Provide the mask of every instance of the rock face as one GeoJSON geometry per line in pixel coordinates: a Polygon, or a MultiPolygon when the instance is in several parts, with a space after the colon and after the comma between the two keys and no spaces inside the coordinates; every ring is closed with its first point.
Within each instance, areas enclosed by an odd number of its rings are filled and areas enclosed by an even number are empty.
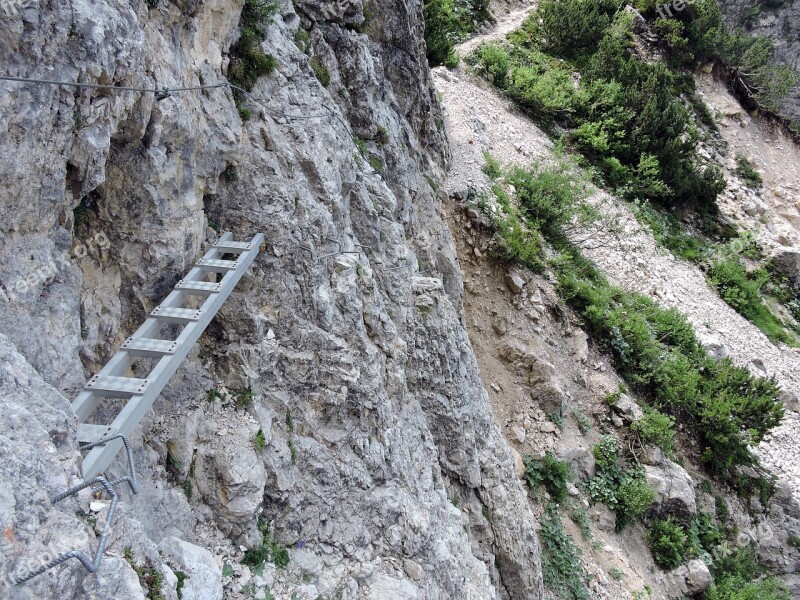
{"type": "MultiPolygon", "coordinates": [[[[761,35],[771,40],[775,47],[775,61],[800,71],[800,2],[793,0],[772,3],[766,2],[759,3],[754,7],[753,3],[746,0],[720,0],[724,18],[729,27],[733,29],[743,28],[746,34],[761,35]]],[[[782,112],[796,122],[800,122],[800,84],[797,84],[783,103],[782,112]]]]}
{"type": "MultiPolygon", "coordinates": [[[[65,539],[83,526],[72,505],[53,509],[46,497],[79,479],[75,429],[67,400],[104,363],[221,231],[232,230],[239,239],[265,232],[267,247],[134,437],[148,505],[126,494],[110,548],[118,555],[132,545],[137,564],[147,560],[167,574],[168,564],[185,558],[196,518],[247,545],[258,544],[257,517],[270,523],[279,542],[325,559],[318,588],[378,598],[540,598],[543,592],[535,520],[516,472],[512,454],[496,429],[461,317],[462,280],[434,186],[449,158],[424,53],[421,5],[410,0],[322,2],[281,1],[262,47],[278,61],[276,71],[255,84],[251,120],[242,122],[229,90],[222,88],[166,96],[8,83],[0,97],[0,259],[2,355],[9,369],[0,433],[3,455],[21,458],[0,466],[3,525],[13,533],[14,547],[4,553],[6,572],[40,552],[43,541],[65,539]],[[251,406],[199,406],[217,380],[231,389],[250,389],[251,406]],[[171,467],[192,493],[192,515],[184,500],[165,524],[175,491],[162,468],[173,451],[182,457],[171,467]],[[475,540],[466,509],[493,514],[492,525],[475,540]],[[355,254],[316,262],[301,245],[328,254],[338,246],[355,254]],[[214,423],[249,418],[222,435],[214,423]],[[252,434],[262,428],[266,447],[254,449],[252,434]],[[465,497],[464,510],[455,509],[448,494],[465,497]],[[309,65],[328,70],[322,85],[309,65]]],[[[0,59],[6,72],[23,76],[153,88],[193,86],[223,82],[243,2],[226,0],[147,4],[105,0],[99,4],[73,3],[71,7],[19,5],[0,30],[0,59]]],[[[21,598],[82,598],[99,581],[106,597],[142,597],[134,571],[119,558],[93,577],[74,562],[19,592],[21,598]]],[[[218,598],[217,575],[206,596],[218,598]]]]}

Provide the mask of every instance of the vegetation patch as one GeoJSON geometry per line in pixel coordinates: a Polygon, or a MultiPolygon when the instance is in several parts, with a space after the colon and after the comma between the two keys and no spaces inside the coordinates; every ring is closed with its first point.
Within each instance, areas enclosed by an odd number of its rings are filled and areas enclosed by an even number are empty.
{"type": "Polygon", "coordinates": [[[489,0],[425,0],[424,5],[425,35],[428,61],[431,67],[442,65],[452,68],[458,65],[459,59],[455,49],[455,44],[466,39],[471,34],[475,32],[481,23],[492,19],[489,0]]]}
{"type": "Polygon", "coordinates": [[[331,80],[330,74],[328,68],[322,63],[320,59],[316,57],[312,57],[309,62],[310,66],[316,77],[323,87],[326,87],[330,84],[331,80]]]}
{"type": "MultiPolygon", "coordinates": [[[[629,387],[650,407],[672,417],[692,434],[700,445],[700,460],[716,475],[730,475],[735,465],[751,465],[756,461],[749,447],[759,443],[766,433],[782,420],[784,409],[777,397],[778,387],[774,379],[758,378],[726,359],[715,361],[699,344],[690,323],[677,310],[661,308],[647,297],[612,286],[568,239],[567,232],[580,219],[591,220],[592,214],[581,207],[580,194],[571,189],[568,174],[555,168],[542,177],[539,172],[518,173],[513,177],[517,203],[490,214],[499,239],[495,256],[519,261],[521,249],[536,249],[519,262],[532,263],[542,269],[546,262],[554,273],[558,293],[582,318],[586,329],[610,354],[629,387]],[[547,262],[543,251],[545,240],[558,253],[547,262]]],[[[659,434],[670,438],[669,432],[662,427],[659,434]]],[[[620,485],[618,481],[605,487],[613,489],[620,485]]]]}
{"type": "Polygon", "coordinates": [[[258,529],[262,536],[262,544],[245,552],[243,560],[243,564],[253,567],[258,567],[264,564],[264,562],[271,562],[281,569],[285,568],[289,564],[290,560],[288,549],[275,538],[264,518],[259,518],[258,523],[258,529]]]}
{"type": "Polygon", "coordinates": [[[719,555],[711,566],[712,573],[714,580],[706,596],[707,600],[789,600],[790,596],[788,591],[778,578],[765,576],[764,568],[760,565],[754,551],[751,547],[744,547],[735,549],[719,555]]]}
{"type": "Polygon", "coordinates": [[[650,545],[652,555],[657,565],[666,570],[673,570],[682,564],[688,552],[689,540],[681,524],[671,519],[656,519],[648,524],[647,540],[650,545]]]}
{"type": "Polygon", "coordinates": [[[571,537],[564,531],[557,504],[550,502],[540,520],[541,526],[539,537],[542,547],[542,567],[544,582],[546,586],[560,597],[570,600],[586,600],[590,598],[585,586],[585,574],[580,561],[579,553],[571,537]]]}
{"type": "Polygon", "coordinates": [[[621,531],[635,518],[641,515],[653,501],[654,493],[647,483],[642,469],[636,466],[627,469],[623,468],[619,459],[618,439],[612,435],[605,435],[593,450],[596,462],[597,472],[593,478],[586,482],[585,488],[592,502],[599,502],[608,506],[616,514],[616,530],[621,531]]]}
{"type": "Polygon", "coordinates": [[[641,447],[648,444],[658,446],[669,458],[675,458],[675,418],[650,407],[645,407],[643,418],[635,422],[631,426],[631,430],[636,442],[636,446],[641,447]]]}
{"type": "Polygon", "coordinates": [[[718,193],[725,187],[721,172],[716,166],[704,166],[693,158],[698,138],[689,100],[694,94],[691,78],[682,76],[663,64],[642,61],[633,50],[633,16],[622,9],[624,3],[611,1],[597,3],[586,0],[544,0],[518,30],[509,35],[509,43],[491,43],[482,45],[466,59],[480,73],[487,76],[531,117],[555,134],[594,168],[604,183],[628,199],[640,198],[663,204],[713,207],[718,193]],[[576,85],[574,73],[580,73],[580,82],[576,85]]]}
{"type": "Polygon", "coordinates": [[[744,155],[736,155],[736,162],[737,166],[735,172],[748,186],[754,189],[757,189],[761,187],[763,183],[763,179],[759,173],[755,169],[750,161],[744,155]]]}
{"type": "MultiPolygon", "coordinates": [[[[258,79],[273,72],[277,65],[275,58],[261,49],[261,45],[265,37],[264,27],[270,23],[277,9],[277,2],[270,0],[245,0],[240,19],[240,37],[231,50],[231,57],[228,76],[230,83],[249,92],[258,79]]],[[[246,96],[239,90],[233,89],[233,95],[243,121],[249,119],[250,111],[243,106],[246,96]]]]}
{"type": "MultiPolygon", "coordinates": [[[[617,0],[542,0],[533,14],[503,42],[483,43],[466,59],[476,72],[490,80],[564,146],[577,153],[601,183],[635,204],[636,217],[651,228],[657,241],[677,256],[701,264],[719,247],[686,229],[677,214],[663,209],[670,207],[699,214],[704,226],[713,222],[717,213],[716,198],[726,185],[720,169],[715,164],[703,164],[695,158],[702,127],[717,129],[703,102],[695,95],[694,79],[685,71],[714,58],[730,66],[731,79],[757,104],[772,109],[797,79],[788,69],[772,66],[772,46],[768,40],[725,30],[717,0],[698,0],[669,17],[656,10],[656,2],[645,0],[636,4],[657,38],[657,44],[668,59],[665,63],[643,61],[635,46],[632,12],[623,10],[625,3],[617,0]]],[[[765,303],[760,291],[764,281],[760,273],[748,274],[738,256],[714,264],[710,280],[727,303],[762,330],[775,343],[797,344],[788,330],[800,327],[782,322],[765,303]]],[[[510,219],[506,255],[523,257],[536,267],[537,241],[521,242],[525,229],[510,219]]],[[[762,185],[761,176],[744,156],[738,156],[736,173],[752,188],[762,185]]],[[[487,158],[486,174],[494,171],[487,158]]]]}
{"type": "Polygon", "coordinates": [[[572,479],[572,475],[569,463],[557,459],[551,452],[547,452],[542,460],[537,460],[530,456],[525,456],[524,461],[526,472],[526,480],[531,489],[536,490],[539,485],[543,485],[554,502],[561,503],[566,499],[568,494],[567,483],[572,479]]]}
{"type": "Polygon", "coordinates": [[[150,559],[146,559],[144,563],[140,565],[136,564],[131,547],[125,547],[123,551],[123,556],[136,573],[143,591],[147,600],[165,600],[161,591],[164,581],[161,571],[154,565],[150,559]]]}

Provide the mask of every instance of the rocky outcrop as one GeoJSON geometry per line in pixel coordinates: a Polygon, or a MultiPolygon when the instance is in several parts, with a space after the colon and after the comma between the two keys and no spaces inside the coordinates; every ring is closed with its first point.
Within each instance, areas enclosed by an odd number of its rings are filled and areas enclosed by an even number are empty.
{"type": "Polygon", "coordinates": [[[691,477],[681,466],[668,460],[659,465],[645,465],[645,476],[648,483],[655,493],[654,510],[663,515],[670,515],[688,524],[697,512],[696,500],[691,477]]]}

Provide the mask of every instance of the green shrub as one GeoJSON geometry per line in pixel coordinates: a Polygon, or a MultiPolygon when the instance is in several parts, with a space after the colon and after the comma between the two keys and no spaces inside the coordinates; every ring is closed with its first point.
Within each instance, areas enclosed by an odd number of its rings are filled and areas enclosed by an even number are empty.
{"type": "Polygon", "coordinates": [[[472,65],[478,74],[491,80],[494,84],[502,89],[506,86],[507,77],[511,64],[510,56],[506,48],[500,44],[483,42],[476,49],[467,59],[468,64],[472,65]]]}
{"type": "Polygon", "coordinates": [[[614,2],[599,2],[595,0],[541,0],[535,14],[528,18],[529,23],[525,27],[541,39],[545,48],[556,55],[575,58],[584,56],[594,50],[601,39],[610,23],[609,13],[617,8],[614,2]]]}
{"type": "Polygon", "coordinates": [[[242,563],[251,567],[258,567],[268,561],[274,564],[280,569],[284,568],[289,564],[290,560],[289,554],[287,548],[275,539],[268,525],[264,519],[259,518],[258,523],[258,529],[262,536],[262,542],[260,546],[245,551],[242,563]]]}
{"type": "Polygon", "coordinates": [[[760,105],[774,112],[780,102],[788,93],[797,80],[797,75],[791,68],[781,65],[775,65],[773,61],[774,47],[769,39],[759,36],[747,36],[738,31],[733,33],[727,32],[720,37],[719,54],[724,62],[729,66],[734,86],[760,105]]]}
{"type": "Polygon", "coordinates": [[[330,73],[326,66],[322,63],[320,59],[316,57],[312,57],[309,62],[309,64],[317,79],[323,87],[327,87],[331,81],[330,73]]]}
{"type": "Polygon", "coordinates": [[[509,183],[515,187],[518,202],[526,220],[549,239],[563,238],[565,228],[576,216],[585,222],[591,219],[591,215],[583,211],[586,194],[585,185],[576,174],[570,173],[568,166],[563,164],[557,167],[533,171],[519,168],[515,168],[510,171],[507,178],[509,183]]]}
{"type": "Polygon", "coordinates": [[[489,0],[425,0],[423,11],[425,23],[425,36],[428,62],[432,67],[442,65],[453,68],[457,65],[459,60],[454,47],[456,43],[464,39],[476,30],[476,25],[490,19],[489,0]]]}
{"type": "MultiPolygon", "coordinates": [[[[510,37],[511,51],[501,44],[486,44],[479,47],[468,59],[478,73],[488,77],[528,114],[546,126],[557,125],[568,132],[566,138],[602,175],[606,182],[629,199],[641,198],[664,203],[678,203],[691,206],[713,206],[717,195],[725,187],[721,171],[714,167],[703,168],[694,158],[697,136],[684,95],[694,97],[689,79],[678,75],[662,64],[644,62],[631,51],[632,15],[620,10],[622,3],[610,0],[599,2],[588,0],[546,0],[510,37]],[[577,89],[572,75],[577,69],[583,77],[577,89]],[[568,58],[571,62],[559,60],[553,56],[568,58]]],[[[698,40],[715,27],[713,16],[700,18],[710,0],[699,0],[701,7],[684,13],[694,15],[690,21],[665,23],[661,26],[687,36],[679,39],[698,40]]]]}
{"type": "MultiPolygon", "coordinates": [[[[269,0],[245,0],[240,19],[240,38],[231,49],[231,58],[228,70],[228,80],[234,85],[249,91],[260,77],[272,73],[278,64],[272,55],[265,54],[261,48],[261,44],[265,38],[264,26],[270,22],[277,8],[277,3],[269,0]]],[[[246,97],[241,91],[234,89],[233,94],[237,105],[243,118],[250,113],[242,105],[246,97]]]]}
{"type": "Polygon", "coordinates": [[[502,176],[502,169],[500,163],[488,152],[484,152],[483,155],[486,162],[482,170],[491,180],[495,180],[502,176]]]}
{"type": "Polygon", "coordinates": [[[618,504],[616,511],[616,530],[621,531],[636,518],[642,515],[652,503],[655,497],[655,493],[647,482],[642,472],[636,470],[623,477],[616,492],[616,496],[618,504]]]}
{"type": "Polygon", "coordinates": [[[711,567],[712,574],[714,578],[711,588],[707,591],[707,600],[789,600],[790,596],[780,580],[773,577],[762,579],[765,569],[760,565],[754,550],[750,547],[743,547],[727,552],[719,553],[711,567]]]}
{"type": "MultiPolygon", "coordinates": [[[[749,449],[782,420],[784,408],[777,398],[778,388],[774,380],[754,377],[745,369],[734,366],[730,360],[714,361],[698,343],[691,324],[676,311],[661,308],[649,298],[611,286],[593,264],[584,258],[569,241],[566,232],[576,218],[582,218],[582,184],[568,180],[563,168],[552,172],[526,172],[515,169],[507,177],[516,190],[519,213],[508,203],[505,215],[489,215],[501,241],[493,255],[502,260],[517,260],[539,270],[544,266],[544,238],[560,253],[549,263],[555,274],[557,292],[581,317],[588,332],[610,352],[620,373],[640,398],[655,409],[685,425],[699,441],[702,462],[717,474],[727,474],[733,466],[752,464],[756,460],[749,449]]],[[[649,424],[648,435],[656,436],[667,445],[671,436],[663,418],[656,416],[649,424]]],[[[611,478],[613,490],[622,482],[617,476],[611,478]]],[[[613,458],[609,454],[605,461],[610,464],[613,458]]]]}
{"type": "Polygon", "coordinates": [[[760,188],[763,183],[763,179],[759,173],[755,169],[750,161],[743,155],[740,154],[736,156],[736,162],[737,166],[735,171],[738,176],[743,179],[748,186],[754,189],[760,188]]]}
{"type": "Polygon", "coordinates": [[[599,442],[593,448],[593,452],[596,462],[597,468],[603,472],[616,465],[618,458],[619,446],[617,437],[609,434],[603,436],[599,442]]]}
{"type": "Polygon", "coordinates": [[[655,562],[661,568],[667,570],[675,569],[682,564],[687,553],[688,541],[686,533],[681,525],[672,519],[658,519],[648,524],[647,539],[655,562]]]}
{"type": "Polygon", "coordinates": [[[646,407],[644,411],[644,417],[631,425],[631,430],[638,439],[641,444],[652,444],[657,446],[662,449],[667,456],[674,457],[675,419],[656,410],[646,407]]]}
{"type": "Polygon", "coordinates": [[[682,225],[675,215],[656,210],[652,206],[638,202],[635,207],[637,219],[648,226],[657,242],[669,250],[676,256],[692,262],[698,262],[703,258],[705,246],[698,238],[688,233],[686,227],[682,225]]]}
{"type": "Polygon", "coordinates": [[[249,388],[245,389],[236,391],[235,396],[235,403],[236,407],[243,410],[249,408],[253,403],[254,395],[253,391],[249,388]]]}
{"type": "Polygon", "coordinates": [[[571,70],[544,55],[533,53],[524,65],[517,65],[512,68],[507,78],[508,83],[506,91],[513,100],[538,121],[548,123],[556,119],[565,118],[574,111],[573,103],[576,93],[573,83],[571,70]]]}
{"type": "Polygon", "coordinates": [[[642,470],[637,467],[626,471],[619,466],[619,449],[617,437],[605,434],[593,449],[597,470],[596,475],[586,483],[585,488],[592,502],[605,504],[616,513],[616,531],[621,531],[633,520],[642,514],[654,500],[654,493],[647,483],[642,470]]]}
{"type": "Polygon", "coordinates": [[[541,236],[538,231],[524,227],[515,210],[511,210],[506,215],[486,214],[490,219],[497,234],[497,245],[493,248],[492,255],[495,259],[504,262],[514,262],[528,267],[535,272],[540,272],[544,271],[545,257],[543,243],[541,236]]]}
{"type": "Polygon", "coordinates": [[[699,554],[702,550],[710,554],[723,542],[724,538],[723,533],[717,525],[712,515],[702,512],[698,512],[697,515],[690,525],[689,532],[689,537],[692,550],[692,554],[699,554]]]}
{"type": "Polygon", "coordinates": [[[770,577],[759,581],[747,581],[736,578],[727,578],[717,583],[713,583],[706,596],[707,600],[790,600],[789,592],[778,578],[770,577]]]}
{"type": "Polygon", "coordinates": [[[253,439],[253,443],[255,448],[258,452],[262,451],[266,445],[266,439],[264,431],[260,428],[256,434],[253,439]]]}
{"type": "Polygon", "coordinates": [[[581,565],[578,551],[571,537],[564,532],[557,505],[551,502],[547,506],[540,520],[541,528],[539,533],[542,549],[542,569],[545,586],[557,594],[561,598],[573,600],[586,600],[590,597],[584,585],[585,574],[581,565]]]}
{"type": "Polygon", "coordinates": [[[547,452],[542,460],[537,460],[530,456],[525,456],[524,461],[526,472],[526,479],[530,488],[534,490],[542,483],[545,487],[554,502],[561,503],[568,497],[567,484],[572,478],[572,474],[569,463],[558,460],[551,452],[547,452]]]}

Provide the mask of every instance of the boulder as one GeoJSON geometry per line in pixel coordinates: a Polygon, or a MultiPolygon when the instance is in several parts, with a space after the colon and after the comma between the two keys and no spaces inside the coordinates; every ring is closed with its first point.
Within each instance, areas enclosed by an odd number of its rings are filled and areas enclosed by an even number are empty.
{"type": "Polygon", "coordinates": [[[712,582],[712,577],[708,567],[703,560],[695,559],[688,562],[686,566],[687,567],[686,582],[687,590],[689,595],[696,595],[707,590],[712,582]]]}
{"type": "Polygon", "coordinates": [[[776,271],[785,276],[796,286],[800,286],[800,251],[794,250],[788,250],[776,254],[773,258],[773,265],[776,271]]]}
{"type": "Polygon", "coordinates": [[[729,351],[720,338],[715,335],[708,332],[698,331],[697,334],[697,338],[701,345],[704,347],[711,357],[718,361],[723,359],[729,356],[729,351]]]}
{"type": "Polygon", "coordinates": [[[526,283],[525,279],[518,273],[514,272],[508,272],[505,277],[505,282],[511,292],[518,294],[522,292],[526,283]]]}
{"type": "Polygon", "coordinates": [[[625,394],[621,394],[620,397],[613,406],[614,411],[628,424],[638,421],[644,416],[643,410],[641,408],[632,398],[625,394]]]}
{"type": "Polygon", "coordinates": [[[596,469],[596,462],[594,456],[591,451],[581,448],[566,448],[560,455],[560,459],[569,463],[579,480],[588,479],[594,476],[596,469]]]}
{"type": "Polygon", "coordinates": [[[654,510],[659,514],[672,516],[684,523],[689,523],[697,511],[692,479],[682,467],[670,461],[666,461],[663,465],[656,466],[650,465],[645,465],[645,475],[648,483],[653,489],[655,493],[654,510]]]}
{"type": "Polygon", "coordinates": [[[208,550],[174,537],[169,537],[162,541],[160,548],[161,553],[167,561],[172,563],[177,570],[183,572],[186,576],[183,586],[181,596],[183,600],[222,600],[223,596],[222,585],[222,573],[213,556],[208,550]]]}
{"type": "Polygon", "coordinates": [[[218,525],[223,532],[233,537],[246,546],[253,546],[261,541],[256,525],[257,515],[262,503],[267,476],[263,461],[254,448],[252,439],[256,432],[246,426],[227,431],[211,444],[200,445],[197,450],[194,476],[195,482],[204,502],[213,509],[218,525]]]}

